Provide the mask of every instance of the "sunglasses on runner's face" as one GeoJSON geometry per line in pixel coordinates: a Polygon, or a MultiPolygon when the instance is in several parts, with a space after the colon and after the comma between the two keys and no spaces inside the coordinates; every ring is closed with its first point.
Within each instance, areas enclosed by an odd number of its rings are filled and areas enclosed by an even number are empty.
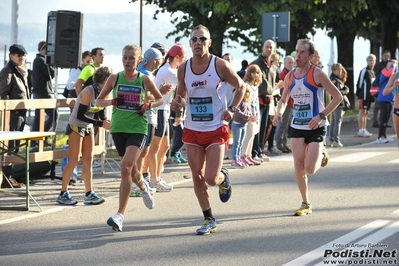
{"type": "Polygon", "coordinates": [[[195,36],[191,38],[191,42],[192,41],[195,43],[199,41],[201,42],[199,43],[203,43],[209,39],[205,37],[195,37],[195,36]]]}

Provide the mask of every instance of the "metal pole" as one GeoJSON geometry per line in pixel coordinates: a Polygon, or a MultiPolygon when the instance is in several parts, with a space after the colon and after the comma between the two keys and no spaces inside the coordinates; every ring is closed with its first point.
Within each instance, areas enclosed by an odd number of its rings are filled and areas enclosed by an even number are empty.
{"type": "Polygon", "coordinates": [[[273,40],[276,44],[277,42],[277,21],[278,15],[272,15],[273,19],[273,40]]]}
{"type": "Polygon", "coordinates": [[[11,39],[11,44],[15,44],[18,43],[18,18],[19,4],[19,0],[12,0],[12,4],[11,25],[11,36],[10,41],[11,39]]]}
{"type": "Polygon", "coordinates": [[[7,45],[4,45],[4,62],[3,60],[4,65],[4,67],[7,61],[6,54],[7,56],[7,45]]]}
{"type": "Polygon", "coordinates": [[[140,0],[140,37],[139,35],[140,41],[140,46],[142,50],[143,48],[143,0],[140,0]]]}
{"type": "Polygon", "coordinates": [[[328,69],[328,74],[330,77],[332,70],[331,72],[331,68],[334,63],[335,57],[334,40],[335,36],[334,38],[331,38],[330,45],[330,58],[328,64],[327,63],[328,69]]]}

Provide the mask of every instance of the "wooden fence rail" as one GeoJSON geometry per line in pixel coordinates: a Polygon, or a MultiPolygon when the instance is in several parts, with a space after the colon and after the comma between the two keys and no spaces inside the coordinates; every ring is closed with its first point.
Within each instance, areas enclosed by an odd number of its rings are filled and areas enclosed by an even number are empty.
{"type": "MultiPolygon", "coordinates": [[[[40,115],[39,120],[40,122],[39,131],[44,131],[45,109],[49,109],[65,107],[73,107],[76,99],[72,98],[68,99],[46,99],[24,100],[0,100],[0,131],[9,131],[10,119],[11,111],[16,110],[40,109],[40,115]]],[[[44,151],[44,146],[43,141],[39,141],[38,150],[39,151],[30,153],[30,162],[35,162],[52,161],[68,157],[68,150],[54,148],[54,150],[44,151]]],[[[100,155],[104,157],[106,152],[105,145],[105,131],[103,128],[99,128],[98,141],[95,145],[93,151],[94,155],[100,155]]],[[[7,165],[19,163],[23,163],[24,160],[13,155],[9,155],[5,154],[1,159],[2,165],[7,165]]],[[[4,144],[8,146],[8,143],[4,144]]],[[[1,173],[1,167],[0,169],[0,175],[1,173]]]]}

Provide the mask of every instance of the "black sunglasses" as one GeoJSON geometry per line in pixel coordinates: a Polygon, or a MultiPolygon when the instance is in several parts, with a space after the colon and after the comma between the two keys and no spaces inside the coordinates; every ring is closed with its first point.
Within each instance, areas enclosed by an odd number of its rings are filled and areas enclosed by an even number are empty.
{"type": "Polygon", "coordinates": [[[203,43],[209,39],[205,37],[192,37],[191,40],[192,41],[196,43],[199,39],[200,43],[203,43]]]}

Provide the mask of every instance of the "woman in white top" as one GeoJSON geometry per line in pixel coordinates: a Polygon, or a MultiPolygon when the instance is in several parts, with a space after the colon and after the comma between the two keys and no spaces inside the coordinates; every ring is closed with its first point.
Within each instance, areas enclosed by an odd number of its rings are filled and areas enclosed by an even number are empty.
{"type": "MultiPolygon", "coordinates": [[[[69,76],[66,86],[66,90],[68,91],[67,97],[65,98],[76,98],[77,96],[75,89],[75,84],[83,68],[93,62],[92,56],[90,51],[86,51],[82,53],[82,62],[80,67],[76,68],[70,69],[69,76]]],[[[64,96],[66,95],[66,91],[64,91],[64,96]]]]}
{"type": "MultiPolygon", "coordinates": [[[[165,161],[165,156],[170,147],[169,138],[169,127],[170,105],[174,95],[175,89],[177,85],[177,69],[180,64],[186,60],[186,48],[181,44],[177,44],[172,46],[166,55],[164,64],[159,69],[155,75],[154,83],[159,88],[163,96],[164,104],[158,107],[158,121],[147,159],[151,175],[151,184],[153,186],[161,181],[160,176],[162,167],[165,161]]],[[[163,191],[159,185],[156,187],[158,191],[163,191]]]]}

